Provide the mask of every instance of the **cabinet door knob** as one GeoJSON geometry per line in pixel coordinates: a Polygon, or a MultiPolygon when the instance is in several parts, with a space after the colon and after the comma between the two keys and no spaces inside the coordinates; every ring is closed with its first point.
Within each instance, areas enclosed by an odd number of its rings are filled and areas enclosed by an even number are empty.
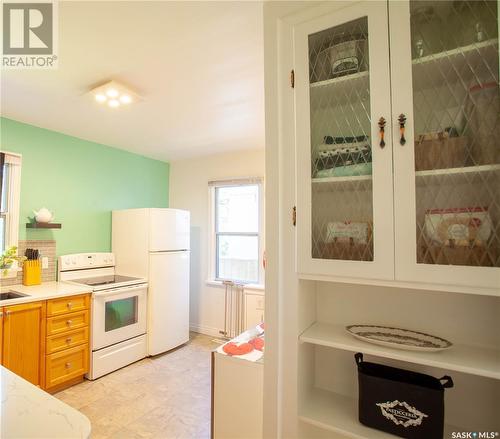
{"type": "Polygon", "coordinates": [[[69,337],[66,339],[66,341],[68,344],[71,343],[72,339],[73,338],[69,337]]]}
{"type": "Polygon", "coordinates": [[[72,308],[72,303],[70,302],[68,302],[67,305],[68,308],[72,308]]]}
{"type": "Polygon", "coordinates": [[[69,362],[68,361],[65,365],[66,369],[69,369],[71,367],[71,363],[69,362]]]}
{"type": "Polygon", "coordinates": [[[67,322],[66,322],[68,326],[72,324],[72,320],[67,320],[67,322]]]}
{"type": "Polygon", "coordinates": [[[3,313],[4,312],[0,311],[0,317],[3,317],[3,313]]]}
{"type": "Polygon", "coordinates": [[[5,314],[7,315],[5,316],[9,316],[11,313],[10,309],[9,311],[8,309],[5,314]]]}

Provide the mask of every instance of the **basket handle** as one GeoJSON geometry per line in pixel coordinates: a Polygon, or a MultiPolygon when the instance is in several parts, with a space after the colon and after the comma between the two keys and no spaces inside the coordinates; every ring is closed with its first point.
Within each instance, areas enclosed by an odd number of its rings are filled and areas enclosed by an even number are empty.
{"type": "Polygon", "coordinates": [[[363,354],[361,353],[356,353],[354,357],[355,357],[355,361],[358,366],[363,362],[363,354]]]}
{"type": "Polygon", "coordinates": [[[454,385],[452,378],[449,376],[446,375],[440,378],[439,379],[440,382],[444,380],[446,381],[443,383],[441,383],[443,388],[452,388],[454,385]]]}

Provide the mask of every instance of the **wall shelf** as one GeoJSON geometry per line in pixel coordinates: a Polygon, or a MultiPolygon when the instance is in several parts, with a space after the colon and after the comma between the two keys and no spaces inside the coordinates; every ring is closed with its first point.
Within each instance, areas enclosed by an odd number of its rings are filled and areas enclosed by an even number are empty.
{"type": "MultiPolygon", "coordinates": [[[[304,400],[299,413],[299,419],[304,422],[320,428],[345,435],[351,438],[360,439],[388,439],[396,437],[390,434],[374,429],[365,426],[358,421],[358,415],[357,400],[352,398],[321,389],[314,389],[304,400]]],[[[451,437],[451,431],[461,431],[461,429],[446,425],[443,437],[451,437]]]]}
{"type": "Polygon", "coordinates": [[[304,343],[308,343],[354,352],[361,352],[370,355],[423,365],[496,379],[500,379],[500,350],[491,349],[473,346],[456,344],[448,350],[433,353],[429,352],[408,351],[390,348],[361,341],[348,334],[343,326],[316,322],[307,329],[300,335],[299,340],[304,343]]]}
{"type": "Polygon", "coordinates": [[[60,229],[62,228],[62,224],[58,223],[49,223],[29,222],[31,223],[26,223],[26,228],[37,229],[60,229]]]}

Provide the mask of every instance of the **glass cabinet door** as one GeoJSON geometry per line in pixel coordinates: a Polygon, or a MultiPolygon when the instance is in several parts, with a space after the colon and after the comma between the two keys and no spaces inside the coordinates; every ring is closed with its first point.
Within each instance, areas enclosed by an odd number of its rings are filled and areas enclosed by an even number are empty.
{"type": "MultiPolygon", "coordinates": [[[[395,141],[396,175],[400,170],[413,178],[414,196],[410,197],[414,204],[406,209],[403,203],[395,207],[406,211],[412,218],[402,219],[408,234],[414,242],[411,246],[415,263],[422,268],[407,268],[404,275],[419,278],[426,266],[438,266],[432,275],[452,283],[477,285],[479,281],[486,286],[499,280],[498,270],[464,270],[465,267],[500,267],[500,109],[498,31],[498,2],[485,0],[440,2],[412,0],[404,6],[392,5],[389,12],[391,23],[406,21],[409,33],[405,44],[411,81],[393,83],[395,97],[401,87],[410,86],[411,94],[406,102],[395,100],[393,117],[397,118],[400,111],[407,117],[408,145],[395,141]],[[411,148],[414,156],[405,158],[412,168],[406,172],[397,156],[411,148]]],[[[391,34],[391,51],[394,40],[395,49],[391,58],[391,66],[397,82],[405,70],[401,35],[391,34]]]]}
{"type": "MultiPolygon", "coordinates": [[[[392,186],[391,161],[391,146],[387,137],[382,139],[378,124],[379,118],[390,119],[388,107],[390,99],[388,77],[383,77],[384,71],[388,74],[388,38],[380,38],[377,25],[387,24],[386,9],[381,2],[373,2],[377,7],[357,5],[330,16],[323,17],[300,26],[295,33],[296,51],[296,125],[298,169],[298,201],[299,253],[307,266],[306,271],[322,271],[322,267],[331,274],[333,264],[342,261],[343,269],[339,275],[346,275],[347,262],[352,262],[352,275],[365,275],[355,268],[359,262],[383,263],[392,262],[391,255],[384,254],[383,243],[391,245],[391,236],[385,236],[384,227],[392,233],[392,212],[390,206],[386,208],[386,217],[381,222],[381,205],[375,206],[375,192],[386,184],[389,194],[392,186]],[[381,93],[384,89],[388,92],[384,97],[381,93]],[[375,248],[378,241],[380,248],[375,248]]],[[[390,268],[385,272],[381,265],[368,276],[390,277],[390,268]]]]}

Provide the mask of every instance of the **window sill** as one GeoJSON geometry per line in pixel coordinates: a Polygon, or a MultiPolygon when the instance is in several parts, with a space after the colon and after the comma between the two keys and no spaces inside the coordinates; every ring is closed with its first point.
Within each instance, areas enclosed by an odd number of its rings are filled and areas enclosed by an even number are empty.
{"type": "MultiPolygon", "coordinates": [[[[246,290],[265,291],[265,285],[259,284],[245,284],[244,289],[246,290]]],[[[214,286],[222,288],[226,288],[222,281],[214,280],[208,280],[207,279],[206,284],[210,286],[214,286]]]]}

